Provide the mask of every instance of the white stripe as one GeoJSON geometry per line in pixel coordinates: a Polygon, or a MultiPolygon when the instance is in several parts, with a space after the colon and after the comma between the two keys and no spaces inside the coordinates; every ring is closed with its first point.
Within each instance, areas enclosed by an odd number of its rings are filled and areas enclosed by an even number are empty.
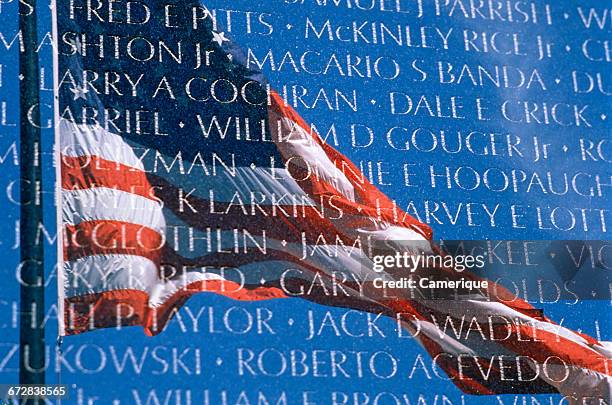
{"type": "Polygon", "coordinates": [[[76,225],[83,221],[106,220],[112,220],[137,224],[153,229],[161,234],[165,233],[166,224],[162,209],[161,204],[148,198],[120,190],[99,187],[90,189],[62,191],[62,202],[63,224],[76,225]]]}
{"type": "Polygon", "coordinates": [[[612,342],[608,341],[600,341],[598,345],[593,346],[593,349],[597,351],[599,353],[609,358],[612,358],[612,342]]]}
{"type": "Polygon", "coordinates": [[[278,149],[286,160],[296,156],[300,159],[291,159],[293,163],[312,173],[310,174],[322,179],[351,201],[355,201],[354,187],[342,171],[338,169],[334,163],[329,158],[322,148],[305,129],[285,116],[281,116],[277,111],[270,110],[270,117],[272,122],[280,121],[282,141],[278,140],[275,143],[278,149]],[[304,161],[309,167],[303,167],[304,161]]]}
{"type": "Polygon", "coordinates": [[[558,389],[560,393],[568,398],[568,403],[577,405],[590,403],[599,404],[610,404],[612,397],[612,377],[595,371],[574,366],[569,368],[569,377],[560,383],[547,380],[543,375],[543,379],[558,389]]]}
{"type": "Polygon", "coordinates": [[[220,179],[211,187],[215,192],[215,197],[220,196],[221,201],[229,201],[229,195],[224,196],[220,192],[225,192],[228,188],[229,183],[233,186],[234,190],[239,192],[243,198],[249,198],[245,201],[249,201],[250,197],[249,192],[253,192],[257,195],[263,194],[267,198],[260,204],[265,205],[270,205],[273,198],[277,199],[281,196],[285,194],[293,195],[297,197],[305,197],[305,200],[311,202],[310,198],[306,194],[292,177],[286,169],[275,169],[273,174],[270,169],[259,168],[237,167],[237,176],[233,177],[224,171],[224,177],[220,179]]]}
{"type": "Polygon", "coordinates": [[[72,157],[89,156],[96,156],[111,161],[120,163],[140,170],[144,170],[142,163],[138,158],[129,144],[120,136],[110,132],[98,125],[88,125],[76,124],[66,120],[62,120],[59,127],[61,154],[72,157]]]}
{"type": "Polygon", "coordinates": [[[438,328],[431,322],[423,320],[418,320],[419,331],[439,345],[443,348],[444,352],[458,356],[461,355],[471,355],[478,356],[479,354],[474,351],[474,349],[456,339],[445,334],[441,337],[438,328]]]}
{"type": "MultiPolygon", "coordinates": [[[[289,173],[286,169],[274,169],[273,173],[270,169],[258,167],[254,169],[249,167],[236,167],[236,174],[234,175],[226,170],[218,171],[216,175],[208,175],[201,173],[182,174],[177,171],[168,173],[164,171],[151,173],[164,179],[178,188],[182,188],[186,193],[191,190],[195,190],[192,195],[205,200],[210,200],[210,189],[214,192],[214,200],[220,202],[231,202],[237,194],[245,203],[249,203],[252,199],[263,206],[273,204],[273,200],[278,200],[285,194],[289,196],[281,201],[285,204],[289,204],[292,196],[311,204],[311,200],[289,173]]],[[[143,162],[147,168],[151,165],[145,158],[143,162]]]]}
{"type": "Polygon", "coordinates": [[[157,265],[150,260],[140,256],[117,254],[103,255],[88,256],[64,263],[63,267],[65,275],[64,289],[67,297],[77,296],[114,290],[131,289],[142,291],[149,293],[158,282],[158,272],[157,265]]]}
{"type": "Polygon", "coordinates": [[[150,293],[149,302],[149,307],[154,308],[161,306],[178,291],[186,287],[190,284],[195,282],[210,281],[224,281],[225,279],[218,274],[206,272],[188,272],[182,274],[177,278],[161,283],[156,284],[150,293]]]}
{"type": "Polygon", "coordinates": [[[555,334],[580,345],[585,348],[596,352],[588,343],[584,338],[572,331],[562,326],[538,320],[513,309],[505,304],[498,302],[481,301],[469,299],[459,301],[461,305],[457,305],[457,302],[437,300],[423,300],[424,304],[455,317],[467,316],[476,318],[479,323],[487,323],[491,315],[502,316],[508,319],[517,319],[537,329],[555,334]]]}

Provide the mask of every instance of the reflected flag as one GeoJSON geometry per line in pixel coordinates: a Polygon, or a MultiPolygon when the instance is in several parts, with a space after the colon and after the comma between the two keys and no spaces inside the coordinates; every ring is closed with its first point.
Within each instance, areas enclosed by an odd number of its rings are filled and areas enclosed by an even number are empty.
{"type": "MultiPolygon", "coordinates": [[[[386,314],[411,332],[458,388],[472,394],[560,392],[574,399],[597,395],[609,401],[611,386],[609,363],[611,353],[605,344],[552,322],[533,306],[496,287],[474,293],[458,302],[405,295],[389,297],[362,280],[400,278],[398,271],[373,272],[371,247],[382,242],[401,252],[438,252],[429,227],[407,214],[367,180],[358,167],[324,140],[296,111],[294,88],[284,86],[277,93],[262,75],[259,63],[229,39],[216,14],[195,1],[167,5],[155,0],[109,15],[112,6],[92,9],[91,3],[78,1],[55,4],[57,118],[59,200],[58,229],[63,229],[59,253],[60,331],[65,336],[115,326],[142,326],[147,334],[158,334],[181,305],[195,293],[210,292],[245,301],[300,298],[326,305],[386,314]],[[438,327],[437,321],[466,322],[476,331],[467,338],[438,327]],[[491,330],[506,339],[491,339],[476,330],[491,330]],[[509,370],[501,360],[510,359],[518,365],[509,370]],[[512,325],[499,320],[512,319],[512,325]]],[[[438,276],[453,279],[471,276],[440,268],[438,276]]]]}

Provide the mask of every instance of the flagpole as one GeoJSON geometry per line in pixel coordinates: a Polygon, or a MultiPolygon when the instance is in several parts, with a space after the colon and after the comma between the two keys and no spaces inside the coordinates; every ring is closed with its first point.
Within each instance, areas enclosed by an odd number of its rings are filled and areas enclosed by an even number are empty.
{"type": "MultiPolygon", "coordinates": [[[[39,104],[39,71],[37,49],[37,32],[36,9],[30,7],[27,2],[19,2],[19,28],[23,37],[24,48],[19,57],[20,89],[20,235],[21,273],[20,302],[20,341],[19,384],[45,384],[45,353],[44,330],[42,324],[44,313],[44,285],[43,244],[37,240],[38,228],[42,221],[42,202],[40,198],[42,181],[40,151],[41,140],[39,104]]],[[[30,399],[25,404],[38,404],[40,400],[30,399]]]]}

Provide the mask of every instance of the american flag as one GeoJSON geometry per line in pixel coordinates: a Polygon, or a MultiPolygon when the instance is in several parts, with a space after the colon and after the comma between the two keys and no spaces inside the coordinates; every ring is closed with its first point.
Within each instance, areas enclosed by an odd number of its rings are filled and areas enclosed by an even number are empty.
{"type": "MultiPolygon", "coordinates": [[[[228,37],[213,13],[200,2],[184,2],[174,5],[171,25],[164,17],[168,11],[160,1],[147,2],[149,15],[141,9],[132,10],[130,18],[143,24],[108,24],[108,13],[100,8],[92,12],[72,2],[59,2],[55,9],[57,113],[56,130],[59,153],[58,177],[61,183],[58,220],[62,233],[59,256],[60,331],[63,336],[114,326],[142,326],[147,334],[156,335],[192,293],[211,292],[246,301],[300,297],[324,305],[361,309],[399,319],[461,390],[473,394],[559,392],[577,401],[588,396],[610,401],[612,387],[609,366],[611,350],[606,344],[554,323],[535,308],[498,287],[478,291],[457,301],[403,295],[388,297],[376,288],[363,288],[359,280],[397,279],[399,272],[373,273],[370,245],[385,241],[399,251],[439,251],[431,242],[432,230],[407,214],[365,178],[357,166],[323,140],[298,113],[284,92],[274,92],[260,71],[228,37]],[[476,332],[465,338],[435,324],[441,320],[467,321],[476,329],[490,330],[508,338],[495,340],[476,332]],[[513,374],[500,362],[505,356],[518,364],[513,374]],[[538,371],[537,377],[520,380],[516,374],[538,371]]],[[[448,269],[439,269],[440,276],[457,280],[460,274],[448,269]]]]}

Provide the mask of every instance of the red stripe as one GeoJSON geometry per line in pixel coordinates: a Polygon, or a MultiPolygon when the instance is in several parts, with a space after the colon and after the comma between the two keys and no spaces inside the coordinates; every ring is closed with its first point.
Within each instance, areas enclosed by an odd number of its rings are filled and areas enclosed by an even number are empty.
{"type": "Polygon", "coordinates": [[[257,301],[281,298],[287,298],[283,291],[275,287],[263,286],[259,286],[253,289],[246,289],[242,288],[236,283],[225,280],[207,280],[194,282],[178,290],[161,305],[155,308],[151,308],[147,317],[146,323],[142,325],[145,329],[145,333],[150,336],[160,334],[167,323],[178,309],[194,294],[204,292],[219,294],[235,300],[244,301],[257,301]]]}
{"type": "Polygon", "coordinates": [[[62,188],[66,190],[83,190],[102,187],[106,188],[115,189],[134,194],[157,201],[159,200],[155,196],[154,189],[149,182],[145,172],[117,162],[107,160],[98,156],[84,156],[74,157],[62,155],[61,160],[61,172],[62,188]]]}
{"type": "Polygon", "coordinates": [[[195,293],[206,292],[220,294],[236,300],[247,301],[254,301],[281,298],[286,298],[285,294],[279,289],[275,287],[260,287],[250,290],[239,288],[238,284],[229,281],[217,280],[210,280],[191,283],[177,291],[160,306],[155,308],[148,307],[148,301],[149,297],[147,293],[139,290],[115,290],[66,298],[64,318],[66,335],[74,335],[97,329],[114,327],[143,326],[147,335],[155,335],[162,332],[167,322],[178,309],[195,293]]]}
{"type": "Polygon", "coordinates": [[[66,261],[71,261],[85,256],[119,254],[142,256],[149,259],[159,265],[164,240],[158,232],[150,228],[137,224],[108,220],[99,220],[82,222],[76,225],[65,225],[64,256],[66,261]]]}
{"type": "Polygon", "coordinates": [[[64,317],[65,331],[66,335],[74,335],[100,328],[143,325],[147,317],[148,294],[138,290],[113,290],[98,293],[66,298],[64,302],[65,308],[64,317]]]}

